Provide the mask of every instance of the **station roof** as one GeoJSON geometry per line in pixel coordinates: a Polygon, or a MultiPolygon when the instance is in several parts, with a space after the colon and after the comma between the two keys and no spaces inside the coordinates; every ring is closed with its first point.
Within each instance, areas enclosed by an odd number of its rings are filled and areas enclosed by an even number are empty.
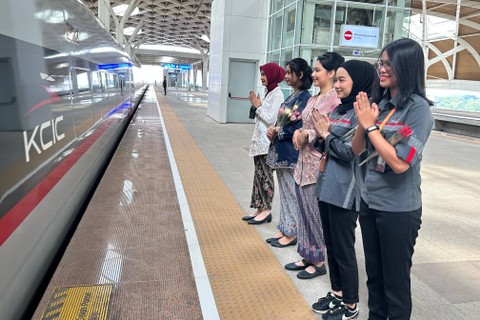
{"type": "MultiPolygon", "coordinates": [[[[411,0],[412,16],[422,17],[424,10],[428,17],[427,22],[427,30],[436,30],[437,34],[432,36],[429,34],[425,44],[429,61],[427,65],[428,79],[469,80],[480,81],[480,58],[478,53],[480,49],[480,0],[411,0]],[[444,20],[435,20],[437,17],[444,20]]],[[[123,4],[126,8],[130,5],[138,8],[138,12],[134,12],[125,20],[124,29],[134,29],[141,23],[141,33],[137,34],[132,41],[132,46],[145,45],[155,45],[172,46],[204,50],[206,53],[209,49],[209,40],[204,38],[210,36],[210,25],[211,9],[213,0],[100,0],[109,2],[114,10],[123,4]]],[[[140,49],[137,53],[137,58],[144,64],[158,64],[163,62],[174,63],[194,63],[201,60],[201,54],[174,52],[174,56],[168,50],[159,52],[150,50],[140,49]],[[169,60],[165,61],[166,56],[169,60]]],[[[97,16],[98,10],[98,0],[83,0],[92,12],[97,16]]],[[[423,18],[419,18],[418,25],[411,27],[411,32],[415,27],[418,35],[422,37],[423,18]]],[[[111,19],[110,24],[111,33],[115,34],[115,24],[111,19]]],[[[383,0],[370,0],[365,2],[382,4],[383,0]]],[[[121,20],[122,16],[117,13],[117,17],[121,20]]],[[[421,38],[416,40],[422,43],[421,38]]]]}
{"type": "MultiPolygon", "coordinates": [[[[208,51],[209,47],[208,37],[210,36],[210,21],[212,0],[109,0],[110,4],[114,11],[121,11],[121,5],[126,9],[130,4],[137,8],[125,21],[124,28],[124,33],[128,37],[126,30],[133,30],[141,23],[141,31],[134,37],[131,46],[148,45],[157,45],[190,48],[208,51]]],[[[152,50],[138,50],[137,56],[142,64],[157,64],[162,62],[175,63],[192,63],[201,60],[201,56],[190,53],[176,52],[174,57],[170,56],[168,50],[152,55],[152,50]],[[162,56],[169,56],[169,61],[162,61],[162,56]]],[[[90,10],[97,16],[99,0],[83,0],[90,10]]],[[[111,18],[110,29],[113,35],[116,30],[115,22],[111,18]]],[[[121,13],[117,13],[117,19],[122,20],[121,13]]]]}
{"type": "MultiPolygon", "coordinates": [[[[428,79],[469,80],[480,81],[480,58],[478,53],[480,49],[480,1],[466,0],[412,0],[412,14],[422,15],[424,6],[428,19],[426,20],[428,37],[426,42],[426,46],[428,50],[428,79]]],[[[424,24],[424,19],[420,22],[424,24]]]]}

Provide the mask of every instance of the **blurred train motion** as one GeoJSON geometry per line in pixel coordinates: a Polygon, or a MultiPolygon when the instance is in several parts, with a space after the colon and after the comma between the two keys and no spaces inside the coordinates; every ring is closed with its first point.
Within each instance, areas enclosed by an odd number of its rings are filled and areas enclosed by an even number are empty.
{"type": "Polygon", "coordinates": [[[0,319],[4,320],[21,318],[58,250],[122,135],[146,89],[134,83],[132,73],[132,59],[101,25],[92,14],[79,0],[2,0],[0,4],[0,219],[0,319]]]}

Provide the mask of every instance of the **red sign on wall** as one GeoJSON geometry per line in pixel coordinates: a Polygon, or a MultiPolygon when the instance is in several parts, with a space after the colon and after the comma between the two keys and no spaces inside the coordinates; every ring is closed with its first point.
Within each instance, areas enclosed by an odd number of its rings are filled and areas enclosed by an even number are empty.
{"type": "Polygon", "coordinates": [[[375,27],[362,26],[358,25],[349,25],[343,24],[340,30],[339,45],[342,46],[360,48],[378,48],[379,44],[379,28],[375,27]]]}
{"type": "Polygon", "coordinates": [[[345,40],[347,40],[347,41],[352,39],[353,35],[353,34],[350,30],[346,30],[348,31],[345,31],[344,36],[345,40]]]}

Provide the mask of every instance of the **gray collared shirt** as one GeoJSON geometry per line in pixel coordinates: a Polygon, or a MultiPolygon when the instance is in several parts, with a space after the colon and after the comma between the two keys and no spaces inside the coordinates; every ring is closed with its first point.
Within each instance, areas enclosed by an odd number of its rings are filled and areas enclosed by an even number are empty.
{"type": "Polygon", "coordinates": [[[357,158],[351,148],[351,137],[345,141],[341,139],[342,136],[356,126],[357,122],[353,108],[347,111],[343,114],[338,113],[338,108],[331,113],[330,119],[332,123],[331,128],[331,134],[327,136],[325,142],[320,144],[318,140],[313,142],[315,147],[320,151],[328,154],[324,173],[320,172],[317,180],[315,193],[319,200],[342,208],[359,210],[360,190],[356,180],[357,163],[357,158]]]}
{"type": "MultiPolygon", "coordinates": [[[[361,196],[371,209],[393,212],[406,212],[416,210],[422,206],[421,195],[421,186],[420,165],[422,158],[422,152],[431,132],[433,125],[433,119],[430,107],[425,99],[414,93],[403,107],[398,107],[381,131],[385,138],[388,139],[401,128],[406,125],[413,131],[412,135],[395,145],[397,156],[409,164],[410,168],[404,172],[397,175],[386,163],[384,173],[376,170],[378,156],[366,164],[366,171],[361,196]]],[[[389,101],[383,100],[379,103],[380,115],[377,121],[378,126],[383,120],[396,103],[396,98],[389,101]]],[[[375,149],[366,136],[368,154],[375,149]]]]}

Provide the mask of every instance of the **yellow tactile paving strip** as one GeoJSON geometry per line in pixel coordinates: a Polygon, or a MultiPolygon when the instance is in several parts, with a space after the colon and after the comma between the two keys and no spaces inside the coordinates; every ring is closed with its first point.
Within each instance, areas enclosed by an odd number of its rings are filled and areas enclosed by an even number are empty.
{"type": "Polygon", "coordinates": [[[185,128],[175,115],[165,98],[157,92],[157,98],[159,102],[185,192],[219,314],[222,320],[237,319],[241,320],[250,319],[316,319],[307,304],[256,230],[241,221],[240,217],[245,214],[185,128]]]}

